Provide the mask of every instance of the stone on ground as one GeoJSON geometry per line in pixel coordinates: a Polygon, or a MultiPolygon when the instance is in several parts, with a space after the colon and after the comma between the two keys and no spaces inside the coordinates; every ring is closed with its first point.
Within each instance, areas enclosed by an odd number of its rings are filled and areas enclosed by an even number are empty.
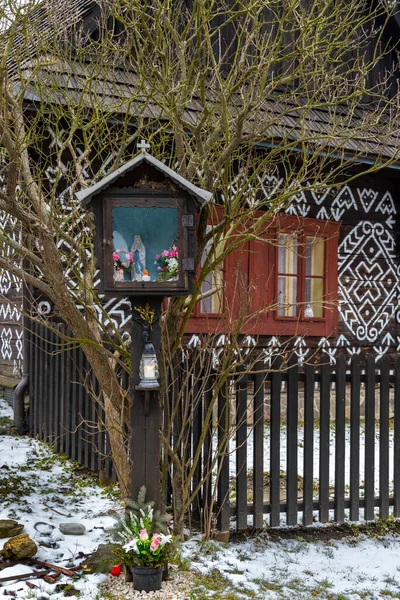
{"type": "Polygon", "coordinates": [[[38,549],[36,543],[30,538],[28,534],[23,534],[13,537],[4,544],[3,548],[0,552],[4,558],[8,558],[14,560],[19,560],[27,558],[31,558],[36,555],[38,549]]]}
{"type": "Polygon", "coordinates": [[[86,533],[86,529],[84,525],[79,523],[60,523],[59,526],[60,531],[65,535],[83,535],[86,533]]]}
{"type": "Polygon", "coordinates": [[[20,524],[16,521],[11,519],[0,520],[0,539],[13,537],[19,535],[24,530],[24,525],[20,524]]]}

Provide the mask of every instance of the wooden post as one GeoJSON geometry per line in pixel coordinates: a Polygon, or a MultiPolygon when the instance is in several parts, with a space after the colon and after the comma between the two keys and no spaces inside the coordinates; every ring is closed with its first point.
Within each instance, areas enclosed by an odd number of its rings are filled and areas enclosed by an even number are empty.
{"type": "Polygon", "coordinates": [[[132,398],[130,420],[131,428],[130,437],[131,467],[130,484],[129,488],[131,498],[136,499],[142,486],[146,486],[146,501],[154,501],[156,510],[162,508],[161,488],[160,445],[161,409],[158,390],[145,392],[140,390],[135,390],[140,381],[139,372],[139,366],[144,346],[143,329],[144,322],[140,318],[139,314],[134,308],[138,306],[143,307],[147,304],[155,311],[155,320],[150,331],[150,339],[155,349],[159,361],[160,359],[161,331],[160,320],[162,299],[152,297],[148,298],[131,298],[132,309],[131,346],[131,354],[132,374],[130,383],[131,397],[132,398]]]}

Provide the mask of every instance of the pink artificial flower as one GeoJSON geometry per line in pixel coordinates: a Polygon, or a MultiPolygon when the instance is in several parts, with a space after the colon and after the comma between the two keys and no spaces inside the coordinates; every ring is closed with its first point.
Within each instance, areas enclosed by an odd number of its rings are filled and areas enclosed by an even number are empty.
{"type": "Polygon", "coordinates": [[[161,255],[160,254],[156,254],[155,258],[156,260],[156,261],[160,259],[161,255]]]}
{"type": "Polygon", "coordinates": [[[155,537],[154,536],[150,546],[150,550],[153,552],[155,552],[158,548],[160,544],[160,539],[155,537]]]}
{"type": "Polygon", "coordinates": [[[163,250],[161,256],[166,257],[170,256],[169,255],[169,251],[167,250],[163,250]]]}
{"type": "Polygon", "coordinates": [[[117,272],[121,270],[118,266],[116,269],[117,272]]]}
{"type": "Polygon", "coordinates": [[[133,264],[133,260],[131,258],[129,261],[130,266],[131,265],[133,264]]]}
{"type": "Polygon", "coordinates": [[[171,251],[168,253],[169,258],[170,257],[175,257],[175,252],[171,251]]]}
{"type": "Polygon", "coordinates": [[[118,250],[117,248],[117,252],[125,252],[127,251],[123,248],[119,248],[118,250]]]}
{"type": "Polygon", "coordinates": [[[115,251],[114,250],[112,257],[113,255],[113,260],[115,261],[119,260],[119,254],[115,251]]]}
{"type": "Polygon", "coordinates": [[[157,268],[158,271],[162,271],[163,270],[159,265],[157,268]]]}
{"type": "Polygon", "coordinates": [[[147,541],[148,539],[148,533],[146,529],[141,529],[139,532],[139,537],[141,541],[147,541]]]}
{"type": "Polygon", "coordinates": [[[131,252],[127,252],[126,254],[126,258],[129,260],[132,260],[133,258],[133,254],[131,252]]]}

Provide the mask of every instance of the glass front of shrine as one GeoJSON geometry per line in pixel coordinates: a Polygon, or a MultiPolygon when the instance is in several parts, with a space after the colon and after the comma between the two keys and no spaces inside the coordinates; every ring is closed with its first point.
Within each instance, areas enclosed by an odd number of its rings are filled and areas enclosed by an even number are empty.
{"type": "Polygon", "coordinates": [[[180,247],[178,225],[178,209],[170,206],[112,206],[112,249],[113,279],[115,283],[122,282],[142,282],[160,284],[169,284],[180,279],[180,247]]]}

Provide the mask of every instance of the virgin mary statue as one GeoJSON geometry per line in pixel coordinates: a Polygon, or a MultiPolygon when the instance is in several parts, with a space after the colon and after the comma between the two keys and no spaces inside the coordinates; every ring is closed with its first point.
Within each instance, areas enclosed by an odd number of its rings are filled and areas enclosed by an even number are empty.
{"type": "Polygon", "coordinates": [[[133,263],[132,268],[132,281],[142,281],[143,272],[146,267],[146,251],[140,235],[134,235],[134,240],[131,249],[133,263]]]}

